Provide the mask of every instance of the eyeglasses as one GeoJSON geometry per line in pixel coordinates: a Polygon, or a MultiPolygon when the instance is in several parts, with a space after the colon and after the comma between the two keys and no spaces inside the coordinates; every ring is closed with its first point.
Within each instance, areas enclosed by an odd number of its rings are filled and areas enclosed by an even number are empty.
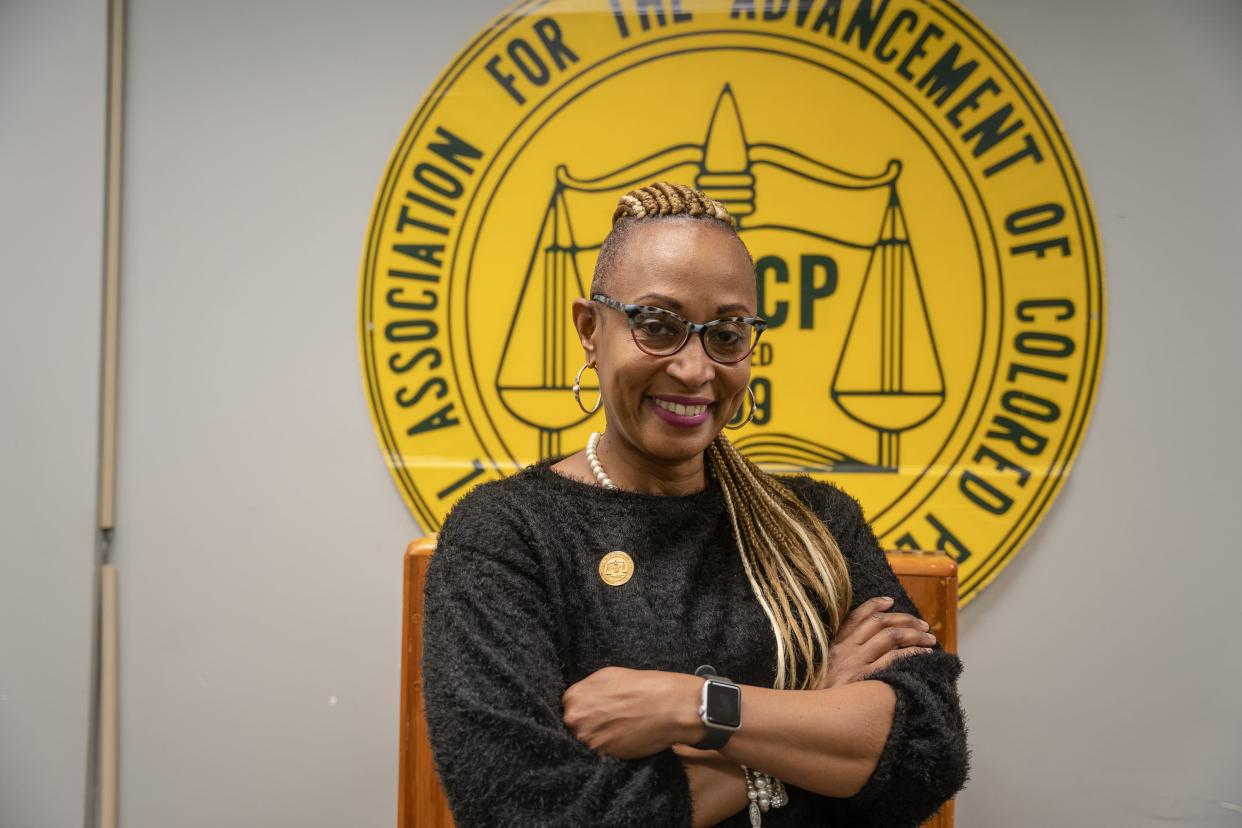
{"type": "Polygon", "coordinates": [[[710,358],[722,364],[734,364],[744,359],[752,352],[768,323],[759,317],[723,317],[704,323],[693,323],[671,311],[652,306],[622,303],[603,294],[594,294],[592,300],[622,312],[627,316],[631,333],[636,346],[645,353],[659,357],[668,356],[678,352],[693,334],[699,334],[705,351],[710,358]]]}

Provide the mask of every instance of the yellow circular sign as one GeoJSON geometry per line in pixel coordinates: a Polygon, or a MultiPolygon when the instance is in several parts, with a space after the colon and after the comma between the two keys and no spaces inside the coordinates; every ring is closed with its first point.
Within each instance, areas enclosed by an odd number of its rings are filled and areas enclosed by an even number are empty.
{"type": "Polygon", "coordinates": [[[585,292],[618,196],[658,178],[692,184],[728,205],[756,262],[761,313],[771,324],[752,360],[755,420],[731,436],[742,452],[767,469],[833,480],[859,499],[886,547],[944,549],[957,560],[963,603],[991,581],[1040,519],[1069,471],[1094,399],[1104,337],[1104,290],[1097,231],[1082,176],[1050,108],[1007,50],[972,17],[945,0],[712,0],[550,0],[516,4],[470,43],[433,86],[399,142],[381,184],[364,254],[361,295],[361,358],[377,433],[402,494],[424,528],[434,531],[451,505],[473,485],[513,473],[533,461],[578,450],[604,417],[583,415],[570,394],[582,354],[570,323],[569,304],[585,292]]]}
{"type": "Polygon", "coordinates": [[[617,550],[607,553],[601,558],[598,568],[601,579],[610,586],[619,586],[628,582],[634,573],[634,564],[632,559],[626,552],[617,550]]]}

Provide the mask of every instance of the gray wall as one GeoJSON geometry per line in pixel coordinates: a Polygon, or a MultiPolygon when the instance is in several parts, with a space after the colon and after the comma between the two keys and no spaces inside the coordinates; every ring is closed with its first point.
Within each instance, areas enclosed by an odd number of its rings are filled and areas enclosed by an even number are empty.
{"type": "Polygon", "coordinates": [[[93,622],[100,343],[106,41],[104,4],[77,2],[0,2],[0,826],[81,826],[86,792],[93,622]]]}
{"type": "Polygon", "coordinates": [[[395,820],[401,557],[405,542],[421,533],[397,494],[376,444],[363,392],[356,325],[360,256],[373,200],[388,155],[416,103],[437,73],[493,14],[490,4],[459,5],[453,22],[432,23],[414,4],[134,2],[130,32],[130,84],[122,388],[117,551],[122,609],[121,812],[124,826],[388,826],[395,820]]]}
{"type": "MultiPolygon", "coordinates": [[[[391,825],[395,811],[401,546],[419,531],[397,495],[376,445],[362,391],[355,330],[359,255],[376,185],[399,131],[435,75],[499,9],[499,2],[133,2],[131,9],[117,548],[122,608],[121,816],[125,827],[391,825]]],[[[969,7],[1025,64],[1062,119],[1087,177],[1104,236],[1110,327],[1098,405],[1071,480],[1024,551],[962,615],[963,691],[974,753],[974,777],[958,803],[961,826],[1242,824],[1242,649],[1231,636],[1242,560],[1230,544],[1237,463],[1241,287],[1232,261],[1242,213],[1242,57],[1242,3],[970,0],[969,7]]],[[[103,3],[0,7],[3,206],[4,519],[0,622],[0,826],[59,826],[79,823],[85,757],[99,269],[103,3]],[[76,187],[73,208],[53,226],[54,189],[76,187]],[[70,112],[47,103],[66,94],[81,103],[70,112]],[[46,128],[71,118],[69,133],[46,128]]]]}
{"type": "Polygon", "coordinates": [[[1098,406],[1069,484],[1024,552],[963,615],[964,695],[973,731],[975,772],[960,809],[964,825],[1242,825],[1242,646],[1237,642],[1236,598],[1242,579],[1242,558],[1232,548],[1242,442],[1236,425],[1242,397],[1238,360],[1242,347],[1238,316],[1242,301],[1235,242],[1242,227],[1242,168],[1237,137],[1242,131],[1242,4],[1235,2],[1028,3],[974,0],[969,5],[1012,49],[1044,90],[1068,131],[1093,196],[1103,237],[1110,321],[1098,406]]]}

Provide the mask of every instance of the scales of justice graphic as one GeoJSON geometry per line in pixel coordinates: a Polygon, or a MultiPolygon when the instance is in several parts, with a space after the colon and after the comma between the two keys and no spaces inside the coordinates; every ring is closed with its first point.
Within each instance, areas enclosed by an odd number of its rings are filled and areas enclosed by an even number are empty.
{"type": "MultiPolygon", "coordinates": [[[[583,355],[569,313],[571,302],[589,289],[594,259],[607,229],[586,219],[607,215],[623,193],[658,179],[688,180],[669,171],[692,171],[694,186],[727,205],[744,240],[758,231],[783,233],[857,250],[867,255],[865,271],[841,349],[817,362],[826,366],[822,399],[874,433],[876,443],[847,452],[821,443],[826,428],[807,435],[747,426],[733,442],[743,454],[769,471],[895,473],[899,467],[901,435],[927,422],[945,402],[945,380],[897,187],[902,165],[893,158],[879,175],[862,176],[840,170],[777,144],[748,142],[736,98],[727,83],[718,96],[703,142],[674,145],[597,178],[577,179],[563,163],[556,168],[555,181],[494,375],[497,394],[508,413],[537,433],[539,458],[561,455],[562,433],[604,413],[588,415],[565,403],[583,355]],[[757,222],[756,207],[767,185],[782,188],[781,203],[797,206],[782,217],[764,205],[766,220],[757,222]],[[592,237],[584,237],[583,227],[592,227],[592,237]]],[[[588,400],[599,389],[583,384],[588,400]]],[[[769,330],[769,341],[779,336],[779,330],[769,330]]]]}

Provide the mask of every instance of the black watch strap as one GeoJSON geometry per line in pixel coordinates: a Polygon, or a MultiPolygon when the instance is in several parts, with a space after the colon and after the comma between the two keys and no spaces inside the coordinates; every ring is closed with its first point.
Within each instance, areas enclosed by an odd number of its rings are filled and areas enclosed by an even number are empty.
{"type": "Polygon", "coordinates": [[[714,728],[709,725],[706,728],[706,734],[704,738],[691,747],[702,750],[718,750],[724,747],[731,738],[733,731],[714,728]]]}
{"type": "MultiPolygon", "coordinates": [[[[697,749],[706,750],[718,750],[724,747],[733,735],[734,730],[715,726],[704,720],[706,731],[704,738],[692,746],[697,749]]],[[[702,665],[695,671],[695,675],[708,679],[713,679],[717,681],[733,684],[730,679],[716,674],[715,668],[710,665],[702,665]]],[[[705,715],[700,717],[705,719],[705,715]]]]}

